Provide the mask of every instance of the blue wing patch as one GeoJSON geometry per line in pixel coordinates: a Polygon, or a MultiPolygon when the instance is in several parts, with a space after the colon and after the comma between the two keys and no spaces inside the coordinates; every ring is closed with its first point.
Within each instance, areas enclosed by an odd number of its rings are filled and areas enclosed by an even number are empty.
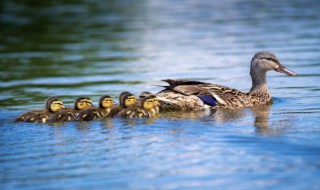
{"type": "Polygon", "coordinates": [[[205,104],[206,104],[212,107],[216,106],[217,104],[217,100],[211,95],[200,95],[198,96],[204,103],[205,104]]]}

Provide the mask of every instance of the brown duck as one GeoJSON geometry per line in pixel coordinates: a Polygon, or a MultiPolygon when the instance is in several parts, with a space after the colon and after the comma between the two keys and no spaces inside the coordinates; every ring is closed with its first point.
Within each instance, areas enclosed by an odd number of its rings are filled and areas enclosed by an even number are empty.
{"type": "Polygon", "coordinates": [[[179,80],[162,80],[169,84],[169,86],[164,86],[166,89],[159,92],[157,96],[160,102],[160,108],[166,110],[198,110],[207,107],[219,107],[233,109],[265,104],[269,103],[271,100],[271,96],[268,89],[266,81],[266,73],[272,70],[292,76],[296,76],[296,73],[287,69],[282,65],[274,54],[270,52],[263,51],[255,54],[252,59],[250,73],[252,80],[252,86],[250,92],[242,92],[236,89],[235,89],[220,85],[201,82],[197,81],[179,80]]]}
{"type": "Polygon", "coordinates": [[[40,123],[44,123],[48,122],[49,118],[53,115],[58,112],[62,109],[64,109],[64,107],[63,103],[60,98],[55,97],[51,97],[46,100],[46,109],[42,110],[33,110],[25,113],[21,115],[15,119],[15,122],[23,122],[40,123]]]}

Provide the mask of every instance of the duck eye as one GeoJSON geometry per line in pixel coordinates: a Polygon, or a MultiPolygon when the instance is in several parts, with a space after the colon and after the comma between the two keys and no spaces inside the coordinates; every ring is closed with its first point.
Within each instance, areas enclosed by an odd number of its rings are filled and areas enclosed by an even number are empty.
{"type": "Polygon", "coordinates": [[[265,60],[272,61],[276,61],[272,58],[264,58],[265,60]]]}
{"type": "Polygon", "coordinates": [[[63,103],[61,102],[54,102],[53,104],[59,105],[63,105],[63,103]]]}

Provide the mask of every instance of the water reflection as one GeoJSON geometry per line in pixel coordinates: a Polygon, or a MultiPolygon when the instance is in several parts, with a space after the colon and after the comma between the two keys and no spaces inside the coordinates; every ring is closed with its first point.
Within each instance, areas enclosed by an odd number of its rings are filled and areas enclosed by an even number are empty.
{"type": "MultiPolygon", "coordinates": [[[[266,105],[260,105],[249,108],[238,109],[234,110],[220,108],[216,109],[195,111],[166,112],[161,115],[162,118],[178,120],[197,120],[202,121],[207,123],[211,123],[215,126],[224,125],[229,122],[235,123],[242,122],[243,118],[249,117],[247,115],[252,115],[254,117],[252,125],[256,128],[256,132],[261,135],[277,135],[273,129],[270,129],[269,124],[270,126],[269,120],[272,104],[266,105]]],[[[280,129],[278,132],[280,133],[280,129]]]]}
{"type": "Polygon", "coordinates": [[[102,126],[103,126],[108,129],[112,129],[114,127],[113,123],[113,119],[111,118],[106,118],[102,120],[102,126]]]}
{"type": "Polygon", "coordinates": [[[253,113],[253,114],[255,118],[254,122],[254,126],[256,127],[258,132],[262,134],[267,134],[266,132],[268,131],[269,123],[269,119],[270,115],[271,105],[258,105],[260,106],[255,106],[251,108],[250,108],[253,113]]]}
{"type": "Polygon", "coordinates": [[[159,119],[159,116],[155,117],[145,118],[133,119],[119,118],[120,122],[124,125],[136,126],[139,125],[147,125],[151,124],[155,122],[159,119]]]}

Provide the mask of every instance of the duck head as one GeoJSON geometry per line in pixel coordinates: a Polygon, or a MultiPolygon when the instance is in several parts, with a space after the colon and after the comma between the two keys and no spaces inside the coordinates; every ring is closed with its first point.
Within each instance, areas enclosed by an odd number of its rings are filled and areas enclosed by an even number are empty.
{"type": "Polygon", "coordinates": [[[111,108],[114,104],[113,98],[107,95],[100,97],[99,103],[99,107],[104,109],[111,108]]]}
{"type": "Polygon", "coordinates": [[[273,53],[265,51],[261,51],[263,52],[257,52],[252,59],[251,64],[251,68],[250,72],[251,76],[255,76],[257,74],[261,73],[265,73],[268,71],[274,70],[275,71],[286,74],[289,76],[295,76],[297,75],[295,72],[291,71],[283,66],[279,61],[275,55],[273,53]]]}
{"type": "Polygon", "coordinates": [[[93,106],[93,103],[91,99],[87,97],[79,97],[75,100],[74,104],[74,108],[77,110],[82,110],[93,106]]]}
{"type": "Polygon", "coordinates": [[[160,105],[156,96],[152,94],[150,95],[149,95],[143,98],[141,102],[143,108],[147,110],[153,109],[159,106],[160,105]]]}
{"type": "Polygon", "coordinates": [[[53,112],[53,113],[58,111],[63,108],[65,108],[62,101],[60,101],[62,100],[56,97],[50,97],[52,98],[48,98],[46,102],[46,109],[47,109],[52,112],[53,112]]]}
{"type": "Polygon", "coordinates": [[[142,99],[150,95],[152,95],[152,93],[150,92],[145,91],[141,93],[140,92],[139,99],[141,102],[142,100],[142,99]]]}
{"type": "Polygon", "coordinates": [[[136,105],[137,100],[135,96],[132,93],[128,92],[122,92],[119,97],[119,101],[121,106],[125,108],[133,106],[135,103],[136,105]]]}

